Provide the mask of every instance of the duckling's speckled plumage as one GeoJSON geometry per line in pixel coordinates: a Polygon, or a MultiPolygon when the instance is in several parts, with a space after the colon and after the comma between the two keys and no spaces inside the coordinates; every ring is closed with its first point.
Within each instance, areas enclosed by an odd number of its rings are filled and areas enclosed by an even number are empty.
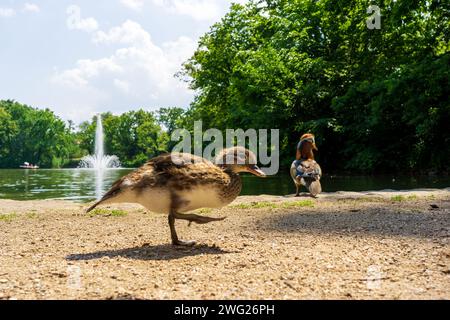
{"type": "MultiPolygon", "coordinates": [[[[184,199],[189,192],[194,192],[197,190],[202,190],[206,188],[216,193],[219,199],[218,206],[223,206],[233,201],[240,193],[242,186],[241,180],[238,174],[230,171],[224,170],[207,160],[203,158],[189,154],[181,153],[176,154],[165,154],[152,159],[133,172],[125,176],[115,183],[112,187],[97,204],[103,203],[120,202],[138,202],[145,206],[152,211],[161,212],[146,201],[138,201],[145,198],[146,191],[163,189],[168,191],[167,196],[180,199],[176,199],[179,205],[175,206],[178,211],[183,212],[198,209],[189,207],[189,199],[184,199]],[[127,193],[131,193],[134,195],[127,197],[127,193]]],[[[160,213],[164,213],[171,209],[168,207],[160,213]]],[[[164,199],[152,199],[156,202],[164,199]]]]}
{"type": "Polygon", "coordinates": [[[175,244],[183,244],[178,239],[174,230],[173,219],[183,219],[192,222],[205,223],[224,219],[222,218],[210,218],[193,214],[182,214],[203,207],[215,208],[225,206],[234,200],[241,193],[242,184],[239,172],[246,171],[247,166],[257,170],[256,164],[249,164],[256,160],[254,154],[244,149],[234,148],[226,153],[222,152],[218,157],[218,160],[230,155],[237,159],[239,151],[246,161],[243,165],[223,165],[219,160],[217,165],[203,158],[185,153],[177,153],[165,154],[152,159],[133,172],[125,176],[113,184],[112,188],[99,201],[89,208],[88,212],[100,204],[123,202],[139,203],[151,211],[161,213],[169,213],[169,222],[171,227],[172,239],[175,244]]]}

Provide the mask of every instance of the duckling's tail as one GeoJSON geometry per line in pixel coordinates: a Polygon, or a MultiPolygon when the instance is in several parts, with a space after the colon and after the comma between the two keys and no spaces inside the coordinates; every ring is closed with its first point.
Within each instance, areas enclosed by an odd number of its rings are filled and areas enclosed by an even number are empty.
{"type": "Polygon", "coordinates": [[[94,209],[100,204],[114,197],[121,192],[121,185],[124,179],[125,178],[122,178],[117,181],[116,181],[108,192],[104,194],[102,198],[96,202],[90,207],[86,210],[86,213],[88,213],[94,209]]]}

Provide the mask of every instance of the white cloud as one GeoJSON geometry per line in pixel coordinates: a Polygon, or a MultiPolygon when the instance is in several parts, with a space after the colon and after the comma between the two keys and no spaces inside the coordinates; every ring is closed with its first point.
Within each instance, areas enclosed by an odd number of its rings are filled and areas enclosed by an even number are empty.
{"type": "Polygon", "coordinates": [[[66,10],[67,15],[68,14],[67,22],[67,27],[71,30],[80,30],[88,32],[92,32],[98,29],[98,23],[95,19],[91,17],[82,19],[81,15],[81,11],[80,7],[74,5],[70,5],[66,10]]]}
{"type": "Polygon", "coordinates": [[[144,4],[144,0],[120,0],[120,1],[122,4],[130,9],[137,11],[139,11],[143,8],[144,4]]]}
{"type": "Polygon", "coordinates": [[[79,60],[73,68],[55,72],[51,80],[53,84],[65,89],[75,92],[82,90],[89,90],[102,98],[102,104],[107,105],[114,101],[123,101],[129,105],[132,101],[137,104],[156,105],[176,105],[185,106],[186,101],[190,101],[193,94],[188,88],[186,84],[173,76],[180,68],[182,63],[192,55],[196,48],[196,42],[188,37],[180,37],[173,41],[168,41],[159,46],[153,43],[151,36],[141,25],[133,21],[128,20],[121,25],[113,28],[108,31],[97,31],[92,36],[92,41],[98,45],[113,45],[118,48],[108,57],[100,59],[87,59],[79,60]]]}
{"type": "Polygon", "coordinates": [[[23,10],[26,11],[36,13],[40,12],[40,7],[37,5],[33,3],[28,3],[28,2],[24,4],[23,10]]]}
{"type": "Polygon", "coordinates": [[[149,46],[151,43],[151,39],[150,34],[143,29],[139,24],[130,20],[128,20],[120,26],[114,27],[107,32],[101,31],[96,32],[93,38],[94,43],[101,44],[133,44],[137,46],[149,46]]]}
{"type": "Polygon", "coordinates": [[[207,0],[152,0],[153,4],[163,8],[167,11],[174,14],[190,16],[192,18],[199,21],[212,21],[217,20],[222,16],[222,11],[220,6],[217,1],[207,0]]]}
{"type": "Polygon", "coordinates": [[[113,84],[114,82],[114,86],[121,90],[125,93],[127,94],[130,93],[130,84],[126,81],[121,80],[117,79],[114,79],[113,84]]]}
{"type": "Polygon", "coordinates": [[[6,17],[6,18],[14,16],[16,13],[14,9],[10,8],[4,8],[0,7],[0,17],[6,17]]]}
{"type": "Polygon", "coordinates": [[[97,77],[101,74],[109,74],[120,73],[122,70],[122,68],[114,62],[112,58],[105,58],[101,59],[95,60],[86,59],[78,60],[76,68],[66,70],[61,73],[55,75],[52,79],[55,83],[59,83],[66,86],[75,87],[83,87],[88,85],[90,79],[97,77]]]}

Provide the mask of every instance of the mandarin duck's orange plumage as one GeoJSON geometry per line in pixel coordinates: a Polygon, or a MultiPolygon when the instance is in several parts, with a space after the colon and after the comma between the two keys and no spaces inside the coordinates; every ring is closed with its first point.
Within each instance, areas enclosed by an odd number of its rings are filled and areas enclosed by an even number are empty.
{"type": "Polygon", "coordinates": [[[299,196],[300,186],[305,186],[313,197],[317,196],[322,190],[320,182],[320,179],[322,175],[322,171],[320,166],[314,159],[314,155],[313,151],[319,151],[315,143],[315,136],[310,133],[302,135],[297,147],[296,161],[295,159],[291,166],[290,173],[296,187],[296,196],[299,196]]]}

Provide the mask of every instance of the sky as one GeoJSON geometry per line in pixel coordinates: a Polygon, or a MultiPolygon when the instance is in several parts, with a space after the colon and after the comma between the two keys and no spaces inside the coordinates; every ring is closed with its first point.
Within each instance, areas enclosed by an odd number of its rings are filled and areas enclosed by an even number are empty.
{"type": "Polygon", "coordinates": [[[70,1],[62,0],[0,0],[0,100],[11,99],[37,108],[49,108],[64,120],[72,120],[78,123],[89,119],[96,113],[110,111],[116,114],[141,108],[151,111],[163,107],[188,107],[195,94],[186,83],[175,77],[175,73],[181,70],[181,65],[196,51],[198,39],[226,14],[232,2],[245,4],[246,0],[75,0],[70,1]]]}

